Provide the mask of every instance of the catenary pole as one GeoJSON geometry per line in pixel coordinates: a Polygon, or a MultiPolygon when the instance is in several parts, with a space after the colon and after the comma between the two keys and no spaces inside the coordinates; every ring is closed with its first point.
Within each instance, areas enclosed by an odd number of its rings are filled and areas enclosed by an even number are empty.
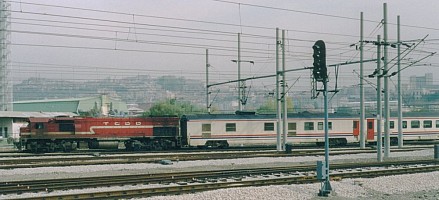
{"type": "Polygon", "coordinates": [[[210,104],[210,100],[209,83],[209,66],[208,53],[208,49],[206,49],[206,103],[207,111],[210,115],[211,111],[210,104]]]}
{"type": "Polygon", "coordinates": [[[377,121],[377,158],[378,162],[382,162],[382,112],[382,108],[381,101],[382,103],[381,97],[382,93],[381,84],[381,75],[382,77],[381,68],[381,39],[379,34],[377,37],[377,66],[376,70],[377,84],[377,109],[376,113],[377,121]]]}
{"type": "MultiPolygon", "coordinates": [[[[240,48],[241,42],[241,33],[238,33],[238,57],[237,61],[238,67],[238,80],[241,80],[241,46],[240,48]]],[[[241,92],[242,82],[240,81],[238,81],[238,107],[239,111],[242,111],[242,99],[241,92]]]]}
{"type": "Polygon", "coordinates": [[[282,125],[283,131],[283,139],[282,144],[283,150],[286,150],[287,136],[287,119],[288,115],[287,108],[287,103],[286,86],[287,88],[286,81],[286,75],[285,70],[286,72],[285,55],[285,30],[282,30],[282,80],[283,78],[282,85],[282,90],[283,116],[283,127],[282,125]]]}
{"type": "Polygon", "coordinates": [[[398,92],[398,138],[398,147],[401,148],[403,147],[403,142],[402,123],[402,103],[401,84],[401,74],[400,55],[401,55],[400,48],[401,43],[400,36],[400,17],[398,14],[397,19],[397,53],[398,58],[397,62],[398,72],[397,80],[398,84],[397,88],[398,92]]]}
{"type": "Polygon", "coordinates": [[[387,22],[387,3],[383,4],[384,17],[383,21],[384,33],[384,56],[384,61],[383,59],[384,65],[384,69],[383,73],[384,79],[384,114],[385,118],[384,125],[384,133],[385,131],[384,140],[385,138],[384,145],[384,158],[388,158],[390,154],[390,129],[389,122],[390,118],[389,97],[389,87],[388,80],[389,82],[388,69],[388,54],[387,47],[388,49],[387,22]]]}
{"type": "Polygon", "coordinates": [[[281,105],[279,101],[280,99],[279,78],[280,80],[279,73],[279,28],[276,28],[276,113],[277,121],[276,125],[277,141],[277,150],[280,151],[282,150],[281,139],[281,112],[280,114],[281,110],[280,107],[281,105]]]}
{"type": "Polygon", "coordinates": [[[363,58],[363,12],[361,12],[360,15],[360,148],[363,149],[365,148],[365,138],[366,140],[365,133],[365,120],[364,93],[364,77],[363,58]]]}

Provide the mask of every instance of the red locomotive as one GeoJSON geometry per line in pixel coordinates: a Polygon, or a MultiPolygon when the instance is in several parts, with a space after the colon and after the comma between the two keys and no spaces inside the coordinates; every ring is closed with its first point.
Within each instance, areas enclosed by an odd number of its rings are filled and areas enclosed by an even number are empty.
{"type": "Polygon", "coordinates": [[[175,148],[181,146],[181,138],[179,135],[179,117],[166,117],[106,118],[54,117],[56,118],[29,118],[29,122],[27,127],[21,128],[20,133],[20,142],[22,148],[36,152],[52,152],[61,150],[65,151],[69,151],[81,146],[85,146],[89,148],[117,148],[122,141],[127,150],[138,150],[142,149],[157,150],[175,148]]]}

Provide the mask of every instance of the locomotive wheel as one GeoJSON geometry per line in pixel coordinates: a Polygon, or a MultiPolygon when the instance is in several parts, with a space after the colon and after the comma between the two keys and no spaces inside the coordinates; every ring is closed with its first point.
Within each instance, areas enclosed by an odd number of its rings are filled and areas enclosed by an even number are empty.
{"type": "Polygon", "coordinates": [[[131,147],[132,151],[140,151],[141,149],[141,145],[139,144],[133,144],[132,149],[131,147]]]}
{"type": "Polygon", "coordinates": [[[30,151],[34,153],[38,153],[38,146],[37,142],[31,142],[29,145],[29,147],[30,151]]]}
{"type": "Polygon", "coordinates": [[[152,150],[156,151],[163,150],[163,147],[162,147],[160,142],[157,141],[153,143],[152,150]]]}
{"type": "Polygon", "coordinates": [[[48,148],[48,152],[55,152],[55,148],[56,150],[55,145],[54,143],[50,143],[49,147],[48,148]]]}
{"type": "Polygon", "coordinates": [[[71,142],[65,142],[63,141],[61,145],[62,146],[62,150],[65,152],[71,152],[73,149],[73,143],[71,142]]]}

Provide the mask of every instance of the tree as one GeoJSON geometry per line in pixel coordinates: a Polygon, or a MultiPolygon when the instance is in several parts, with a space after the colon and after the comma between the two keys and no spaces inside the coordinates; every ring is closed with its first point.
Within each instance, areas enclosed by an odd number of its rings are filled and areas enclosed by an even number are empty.
{"type": "Polygon", "coordinates": [[[266,101],[265,102],[264,104],[260,106],[257,110],[258,113],[263,114],[275,113],[276,111],[276,103],[273,98],[271,98],[266,101]]]}
{"type": "Polygon", "coordinates": [[[206,112],[206,110],[193,105],[187,102],[179,102],[175,99],[171,99],[163,101],[154,104],[150,109],[150,110],[144,113],[143,116],[157,116],[172,115],[181,116],[185,114],[190,114],[206,112]]]}
{"type": "MultiPolygon", "coordinates": [[[[270,98],[262,105],[257,109],[257,112],[261,114],[266,114],[275,113],[276,111],[276,103],[274,99],[272,98],[270,98]]],[[[294,107],[291,96],[286,98],[287,104],[287,112],[289,113],[294,112],[294,107]]]]}

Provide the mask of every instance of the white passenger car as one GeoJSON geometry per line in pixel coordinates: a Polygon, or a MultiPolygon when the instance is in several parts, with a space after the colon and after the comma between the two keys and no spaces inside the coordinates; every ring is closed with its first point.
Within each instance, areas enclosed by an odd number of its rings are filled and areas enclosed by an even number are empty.
{"type": "MultiPolygon", "coordinates": [[[[242,114],[213,114],[191,115],[183,116],[181,122],[181,134],[182,138],[186,139],[189,146],[204,146],[217,147],[240,146],[275,146],[277,139],[277,120],[275,115],[260,115],[252,113],[246,113],[242,114]]],[[[314,143],[318,145],[324,145],[324,115],[312,113],[293,113],[288,114],[287,137],[287,143],[297,144],[302,143],[314,143]]],[[[405,113],[402,124],[403,124],[404,140],[434,140],[439,139],[439,115],[430,113],[405,113]]],[[[328,119],[328,129],[330,145],[345,145],[348,143],[355,143],[359,142],[360,127],[359,126],[359,115],[331,113],[328,119]]],[[[377,119],[372,116],[367,116],[365,122],[366,142],[376,142],[377,128],[377,119]]],[[[397,118],[392,117],[389,124],[391,143],[396,144],[398,140],[397,118]]],[[[282,120],[280,124],[281,136],[282,134],[282,120]]],[[[384,138],[384,127],[382,131],[384,138]]]]}

